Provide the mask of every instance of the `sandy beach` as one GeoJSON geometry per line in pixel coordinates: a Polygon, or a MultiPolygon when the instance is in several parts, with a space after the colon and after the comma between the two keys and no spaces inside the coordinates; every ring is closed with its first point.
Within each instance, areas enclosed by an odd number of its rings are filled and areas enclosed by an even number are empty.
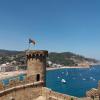
{"type": "Polygon", "coordinates": [[[26,71],[15,71],[11,72],[0,72],[0,80],[11,77],[13,77],[17,76],[21,74],[26,74],[28,72],[26,71]]]}
{"type": "Polygon", "coordinates": [[[47,72],[49,70],[54,70],[61,69],[65,69],[68,68],[66,69],[71,68],[90,68],[90,66],[83,66],[85,67],[81,66],[62,66],[64,67],[54,68],[50,67],[52,68],[46,68],[47,72]]]}

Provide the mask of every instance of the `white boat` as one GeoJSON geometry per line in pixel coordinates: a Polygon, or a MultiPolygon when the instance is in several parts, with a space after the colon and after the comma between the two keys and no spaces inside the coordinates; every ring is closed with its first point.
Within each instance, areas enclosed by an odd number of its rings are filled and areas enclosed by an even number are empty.
{"type": "Polygon", "coordinates": [[[90,77],[90,79],[93,79],[93,77],[90,77]]]}
{"type": "Polygon", "coordinates": [[[64,79],[61,80],[62,83],[66,83],[66,80],[64,79]]]}
{"type": "Polygon", "coordinates": [[[97,80],[93,78],[93,81],[95,81],[97,80]]]}
{"type": "Polygon", "coordinates": [[[86,80],[84,77],[83,80],[86,80]]]}
{"type": "Polygon", "coordinates": [[[57,78],[59,79],[61,77],[58,76],[57,78]]]}

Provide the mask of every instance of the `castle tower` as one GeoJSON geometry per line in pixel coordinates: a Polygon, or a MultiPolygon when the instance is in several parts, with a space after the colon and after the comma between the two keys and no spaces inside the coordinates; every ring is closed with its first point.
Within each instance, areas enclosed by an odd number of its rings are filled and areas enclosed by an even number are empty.
{"type": "Polygon", "coordinates": [[[34,82],[37,82],[42,81],[44,84],[45,85],[46,80],[45,82],[46,72],[46,58],[48,55],[48,51],[42,50],[31,50],[26,52],[27,60],[27,77],[34,76],[34,82]]]}

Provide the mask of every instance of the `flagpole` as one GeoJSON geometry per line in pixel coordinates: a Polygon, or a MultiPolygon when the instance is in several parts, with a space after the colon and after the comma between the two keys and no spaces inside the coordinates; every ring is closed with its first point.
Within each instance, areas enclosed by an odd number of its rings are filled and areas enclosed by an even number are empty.
{"type": "Polygon", "coordinates": [[[33,50],[35,50],[35,45],[33,45],[33,50]]]}
{"type": "Polygon", "coordinates": [[[30,42],[28,46],[28,52],[30,48],[30,42]]]}

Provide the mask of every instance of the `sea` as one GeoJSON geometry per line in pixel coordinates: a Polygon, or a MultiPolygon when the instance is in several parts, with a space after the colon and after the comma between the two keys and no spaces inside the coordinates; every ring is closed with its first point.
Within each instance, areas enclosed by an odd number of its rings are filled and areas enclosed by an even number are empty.
{"type": "Polygon", "coordinates": [[[94,65],[96,66],[92,66],[91,68],[67,68],[63,69],[51,70],[47,71],[46,76],[46,87],[50,88],[55,91],[58,92],[65,94],[71,95],[73,96],[82,97],[86,96],[86,91],[90,90],[92,88],[97,88],[98,86],[98,82],[100,79],[100,65],[94,65]],[[64,82],[62,81],[63,79],[64,81],[64,82]]]}

